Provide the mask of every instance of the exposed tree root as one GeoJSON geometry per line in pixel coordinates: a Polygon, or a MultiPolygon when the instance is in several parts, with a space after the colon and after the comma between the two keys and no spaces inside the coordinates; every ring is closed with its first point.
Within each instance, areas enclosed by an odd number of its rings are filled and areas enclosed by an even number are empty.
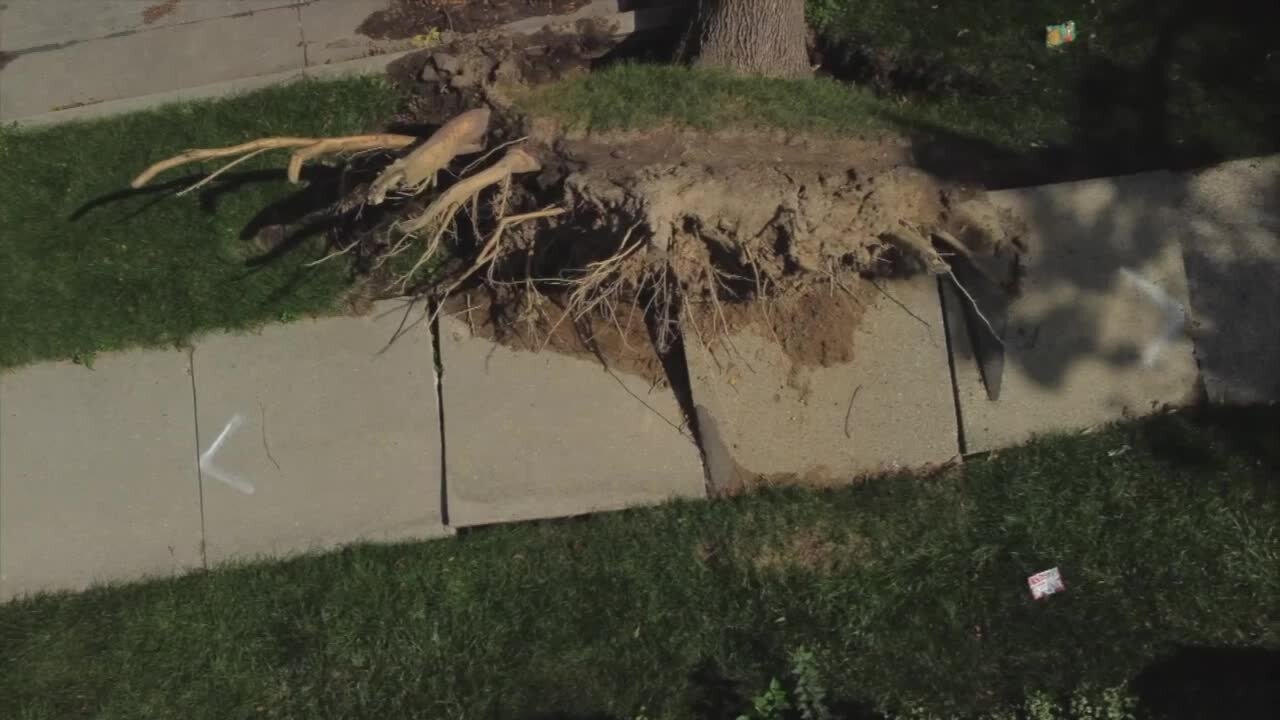
{"type": "MultiPolygon", "coordinates": [[[[457,213],[465,204],[476,202],[482,192],[488,188],[499,185],[506,187],[513,175],[534,172],[541,169],[541,163],[531,155],[518,148],[510,150],[497,162],[485,170],[460,180],[435,199],[420,215],[400,223],[396,229],[405,235],[389,255],[394,255],[403,249],[409,239],[417,237],[418,233],[424,231],[428,237],[425,248],[410,270],[399,277],[400,288],[406,287],[413,276],[436,255],[444,235],[452,226],[457,213]]],[[[496,215],[500,221],[504,213],[500,206],[496,215]]]]}
{"type": "Polygon", "coordinates": [[[300,148],[290,163],[290,182],[298,182],[298,173],[294,166],[300,169],[303,160],[319,155],[381,148],[396,149],[407,147],[419,139],[413,136],[393,134],[377,134],[336,138],[316,138],[286,137],[264,138],[229,147],[206,149],[193,149],[153,164],[137,176],[131,183],[132,188],[141,188],[162,172],[190,163],[220,158],[240,156],[274,149],[300,148]]]}
{"type": "Polygon", "coordinates": [[[382,204],[389,192],[402,190],[415,195],[433,184],[438,172],[446,167],[458,155],[478,152],[484,148],[484,139],[489,127],[490,109],[482,108],[465,112],[446,123],[421,145],[404,157],[392,163],[374,180],[369,189],[367,202],[372,205],[382,204]]]}
{"type": "MultiPolygon", "coordinates": [[[[541,210],[515,215],[507,216],[501,219],[493,232],[467,270],[458,275],[454,281],[439,294],[442,299],[447,297],[456,291],[471,277],[481,269],[488,266],[492,272],[492,264],[501,254],[501,240],[505,231],[509,227],[531,221],[559,216],[567,211],[563,208],[553,206],[541,210]]],[[[491,271],[489,280],[493,280],[491,271]]]]}

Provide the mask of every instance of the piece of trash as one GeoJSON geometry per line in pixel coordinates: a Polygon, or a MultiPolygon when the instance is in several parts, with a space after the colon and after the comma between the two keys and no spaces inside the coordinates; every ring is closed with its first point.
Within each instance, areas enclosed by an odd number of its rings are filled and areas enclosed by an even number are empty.
{"type": "Polygon", "coordinates": [[[1076,41],[1076,26],[1074,21],[1067,21],[1059,24],[1046,26],[1046,47],[1052,48],[1061,46],[1076,41]]]}
{"type": "Polygon", "coordinates": [[[410,38],[410,42],[413,47],[421,49],[430,48],[440,44],[442,38],[442,34],[439,28],[432,27],[427,33],[414,35],[410,38]]]}
{"type": "Polygon", "coordinates": [[[1054,567],[1028,577],[1028,584],[1034,599],[1038,600],[1065,590],[1065,585],[1062,580],[1058,567],[1054,567]]]}
{"type": "Polygon", "coordinates": [[[1107,456],[1112,458],[1121,456],[1130,450],[1130,446],[1125,445],[1115,449],[1111,450],[1107,452],[1107,456]]]}

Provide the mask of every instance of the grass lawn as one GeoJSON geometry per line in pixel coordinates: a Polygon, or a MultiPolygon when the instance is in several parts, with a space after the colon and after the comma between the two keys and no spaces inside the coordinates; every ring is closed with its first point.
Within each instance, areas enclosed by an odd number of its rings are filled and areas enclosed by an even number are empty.
{"type": "Polygon", "coordinates": [[[555,114],[572,125],[592,129],[637,129],[665,123],[704,128],[743,126],[844,133],[890,129],[928,136],[957,137],[983,146],[991,153],[1022,153],[1052,147],[1098,156],[1100,169],[1127,171],[1272,152],[1280,148],[1280,68],[1280,5],[1273,3],[1175,1],[1154,5],[1136,0],[993,0],[989,2],[939,2],[935,0],[809,0],[809,17],[829,45],[824,60],[825,71],[862,83],[862,87],[821,79],[794,83],[742,78],[661,66],[620,66],[541,90],[524,100],[533,111],[555,114]],[[1045,25],[1075,19],[1079,40],[1063,49],[1044,48],[1045,25]]]}
{"type": "Polygon", "coordinates": [[[1280,699],[1259,671],[1280,661],[1280,426],[1273,411],[1219,422],[1175,414],[1087,434],[1046,439],[930,478],[888,477],[836,490],[779,489],[710,503],[689,502],[569,521],[486,528],[449,540],[385,547],[366,546],[278,563],[247,565],[176,579],[27,599],[0,606],[0,718],[396,717],[593,718],[734,717],[775,678],[790,692],[792,653],[810,652],[829,705],[842,718],[879,708],[912,717],[993,712],[1080,695],[1137,697],[1181,711],[1231,708],[1230,717],[1243,717],[1280,699]],[[1038,603],[1028,596],[1026,576],[1053,566],[1061,568],[1068,590],[1038,603]]]}
{"type": "MultiPolygon", "coordinates": [[[[808,0],[811,21],[831,45],[826,66],[855,78],[875,65],[892,71],[879,92],[823,78],[794,82],[747,79],[668,66],[623,65],[525,94],[521,101],[533,112],[557,115],[570,124],[595,129],[640,128],[667,123],[697,127],[754,126],[837,133],[902,132],[917,138],[947,138],[942,151],[918,154],[943,159],[925,169],[967,181],[1013,184],[1129,171],[1276,151],[1280,138],[1280,5],[1232,0],[1216,3],[1176,0],[1153,8],[1136,0],[1003,0],[941,3],[934,0],[808,0]],[[1068,18],[1078,22],[1079,40],[1060,51],[1043,48],[1044,25],[1068,18]]],[[[0,130],[0,368],[126,347],[179,343],[203,329],[236,328],[333,309],[350,280],[342,263],[307,270],[303,264],[317,255],[316,228],[298,224],[306,211],[322,206],[332,186],[318,167],[302,189],[283,183],[276,156],[258,157],[192,197],[172,195],[199,177],[170,175],[145,193],[126,193],[129,177],[155,159],[195,146],[228,144],[267,134],[340,134],[377,128],[396,105],[396,92],[376,79],[304,83],[230,100],[188,104],[102,121],[32,131],[0,130]],[[287,236],[259,244],[252,238],[268,224],[289,226],[287,236]]]]}
{"type": "Polygon", "coordinates": [[[129,180],[150,163],[189,148],[233,144],[264,135],[332,135],[375,129],[393,110],[398,96],[387,83],[372,78],[331,82],[303,82],[231,99],[178,105],[111,119],[32,130],[0,129],[0,357],[0,369],[43,359],[80,357],[88,361],[95,352],[138,344],[176,344],[205,329],[250,327],[267,321],[330,311],[349,284],[348,270],[338,263],[307,270],[303,265],[321,250],[301,227],[291,250],[269,260],[269,249],[253,242],[253,236],[263,224],[296,223],[329,186],[320,178],[306,189],[288,185],[283,176],[283,154],[264,155],[247,162],[200,192],[178,198],[173,193],[198,180],[199,167],[167,173],[141,192],[128,193],[129,180]]]}

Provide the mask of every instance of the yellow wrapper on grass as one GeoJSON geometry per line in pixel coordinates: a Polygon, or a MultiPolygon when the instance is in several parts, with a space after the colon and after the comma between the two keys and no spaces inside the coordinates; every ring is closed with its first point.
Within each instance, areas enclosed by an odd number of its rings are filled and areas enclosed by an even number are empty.
{"type": "Polygon", "coordinates": [[[1076,29],[1074,21],[1068,21],[1063,23],[1046,26],[1046,47],[1058,47],[1075,41],[1076,37],[1076,29]]]}

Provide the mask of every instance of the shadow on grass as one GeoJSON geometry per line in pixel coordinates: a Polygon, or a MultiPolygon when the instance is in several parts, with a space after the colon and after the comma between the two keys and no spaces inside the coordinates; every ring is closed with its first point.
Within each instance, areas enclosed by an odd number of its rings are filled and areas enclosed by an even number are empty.
{"type": "MultiPolygon", "coordinates": [[[[304,166],[298,189],[265,206],[249,219],[239,233],[241,241],[256,241],[263,251],[246,259],[245,267],[256,268],[269,264],[287,255],[311,239],[325,235],[342,225],[342,217],[330,211],[343,195],[350,182],[349,174],[361,177],[366,173],[362,167],[348,174],[337,168],[322,165],[304,166]]],[[[194,186],[208,177],[209,173],[195,173],[138,188],[128,188],[102,195],[85,202],[68,216],[68,221],[77,222],[102,209],[137,198],[150,199],[107,223],[124,223],[147,212],[160,203],[177,198],[177,194],[194,186]]],[[[279,185],[285,181],[283,169],[260,169],[225,173],[208,185],[195,191],[201,211],[207,215],[217,215],[221,198],[251,185],[279,185]]]]}
{"type": "Polygon", "coordinates": [[[1274,482],[1280,475],[1280,406],[1226,407],[1204,405],[1182,412],[1154,416],[1134,428],[1134,440],[1155,457],[1173,466],[1203,470],[1225,470],[1242,461],[1250,465],[1256,477],[1274,482]]]}
{"type": "Polygon", "coordinates": [[[1184,646],[1147,667],[1134,681],[1133,688],[1139,699],[1142,716],[1180,720],[1194,720],[1229,717],[1244,720],[1270,720],[1280,716],[1280,650],[1257,648],[1219,648],[1184,646]]]}

